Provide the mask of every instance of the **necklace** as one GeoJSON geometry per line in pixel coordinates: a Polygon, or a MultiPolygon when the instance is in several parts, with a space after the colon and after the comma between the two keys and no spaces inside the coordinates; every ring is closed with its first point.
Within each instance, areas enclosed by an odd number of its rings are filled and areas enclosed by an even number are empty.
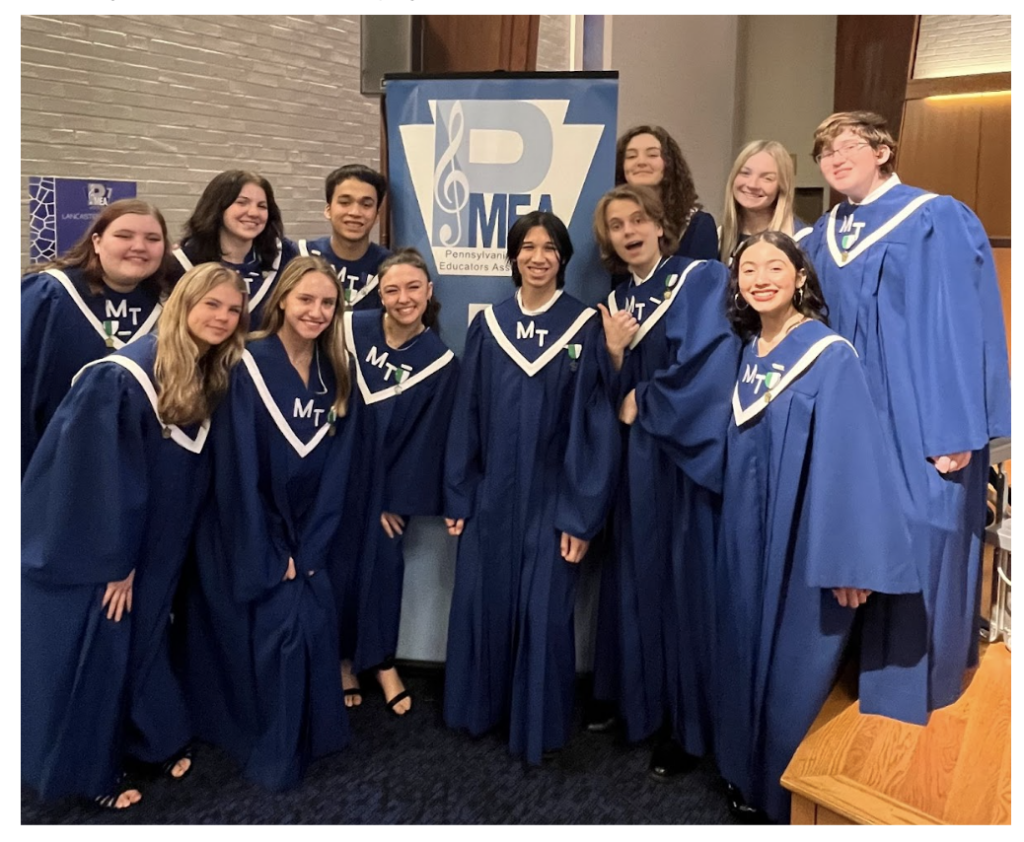
{"type": "Polygon", "coordinates": [[[764,356],[772,350],[796,327],[810,319],[802,313],[796,313],[795,318],[791,317],[783,326],[782,330],[770,341],[766,340],[759,336],[758,345],[759,356],[764,356]]]}
{"type": "Polygon", "coordinates": [[[400,327],[396,325],[393,319],[392,320],[385,311],[383,321],[385,338],[389,346],[396,349],[402,347],[416,337],[426,330],[426,326],[420,321],[410,328],[404,331],[400,327]]]}

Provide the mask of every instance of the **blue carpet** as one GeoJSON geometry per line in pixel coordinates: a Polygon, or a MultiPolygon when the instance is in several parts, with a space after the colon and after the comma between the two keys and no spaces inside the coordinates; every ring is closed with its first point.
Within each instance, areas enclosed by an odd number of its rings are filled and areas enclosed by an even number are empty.
{"type": "Polygon", "coordinates": [[[628,745],[612,734],[591,734],[579,727],[569,745],[536,769],[510,757],[500,733],[474,739],[444,727],[441,715],[441,671],[413,671],[407,668],[402,672],[415,700],[412,712],[400,718],[386,710],[379,689],[364,678],[363,686],[369,690],[361,706],[350,711],[353,739],[349,749],[312,764],[301,786],[282,794],[269,793],[241,779],[235,764],[216,748],[199,744],[193,772],[182,782],[160,779],[141,787],[144,800],[123,812],[101,811],[75,798],[44,805],[22,786],[22,823],[27,824],[727,824],[734,822],[726,806],[723,786],[711,761],[705,760],[695,771],[667,782],[651,781],[646,774],[652,744],[628,745]]]}

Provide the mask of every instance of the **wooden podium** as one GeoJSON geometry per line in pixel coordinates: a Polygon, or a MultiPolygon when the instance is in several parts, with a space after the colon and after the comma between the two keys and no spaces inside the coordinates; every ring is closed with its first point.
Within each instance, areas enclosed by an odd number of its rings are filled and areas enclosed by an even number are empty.
{"type": "Polygon", "coordinates": [[[1011,812],[1011,656],[1004,644],[990,644],[968,689],[957,703],[933,713],[927,726],[915,726],[878,716],[860,714],[857,702],[849,703],[842,712],[809,733],[796,752],[780,782],[792,793],[791,824],[1010,824],[1011,812]]]}

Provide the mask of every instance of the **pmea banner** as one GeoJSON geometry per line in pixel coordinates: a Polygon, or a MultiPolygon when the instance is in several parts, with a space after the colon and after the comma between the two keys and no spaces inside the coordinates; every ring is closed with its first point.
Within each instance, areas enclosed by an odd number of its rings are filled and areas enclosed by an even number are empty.
{"type": "Polygon", "coordinates": [[[567,271],[566,290],[589,304],[606,297],[610,279],[600,263],[591,225],[596,201],[613,185],[617,111],[618,72],[592,73],[451,74],[429,78],[397,73],[385,77],[385,107],[391,211],[391,249],[412,245],[432,267],[435,292],[441,302],[441,333],[446,343],[460,354],[469,318],[482,307],[503,300],[514,292],[507,256],[507,233],[517,219],[535,209],[552,211],[567,225],[575,252],[567,271]]]}

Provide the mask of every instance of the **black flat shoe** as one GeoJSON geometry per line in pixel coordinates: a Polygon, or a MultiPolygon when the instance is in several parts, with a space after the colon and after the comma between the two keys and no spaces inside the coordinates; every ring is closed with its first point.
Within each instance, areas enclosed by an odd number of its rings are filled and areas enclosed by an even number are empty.
{"type": "Polygon", "coordinates": [[[694,769],[699,763],[699,758],[689,754],[674,740],[668,740],[660,745],[653,751],[649,765],[649,776],[653,779],[659,781],[666,781],[673,777],[688,773],[694,769]]]}
{"type": "Polygon", "coordinates": [[[591,733],[606,733],[612,730],[619,722],[614,703],[606,701],[593,701],[588,707],[584,715],[584,721],[586,730],[591,733]]]}
{"type": "Polygon", "coordinates": [[[770,820],[764,812],[748,804],[739,789],[730,783],[726,783],[726,793],[729,810],[733,817],[746,824],[769,824],[770,820]]]}

